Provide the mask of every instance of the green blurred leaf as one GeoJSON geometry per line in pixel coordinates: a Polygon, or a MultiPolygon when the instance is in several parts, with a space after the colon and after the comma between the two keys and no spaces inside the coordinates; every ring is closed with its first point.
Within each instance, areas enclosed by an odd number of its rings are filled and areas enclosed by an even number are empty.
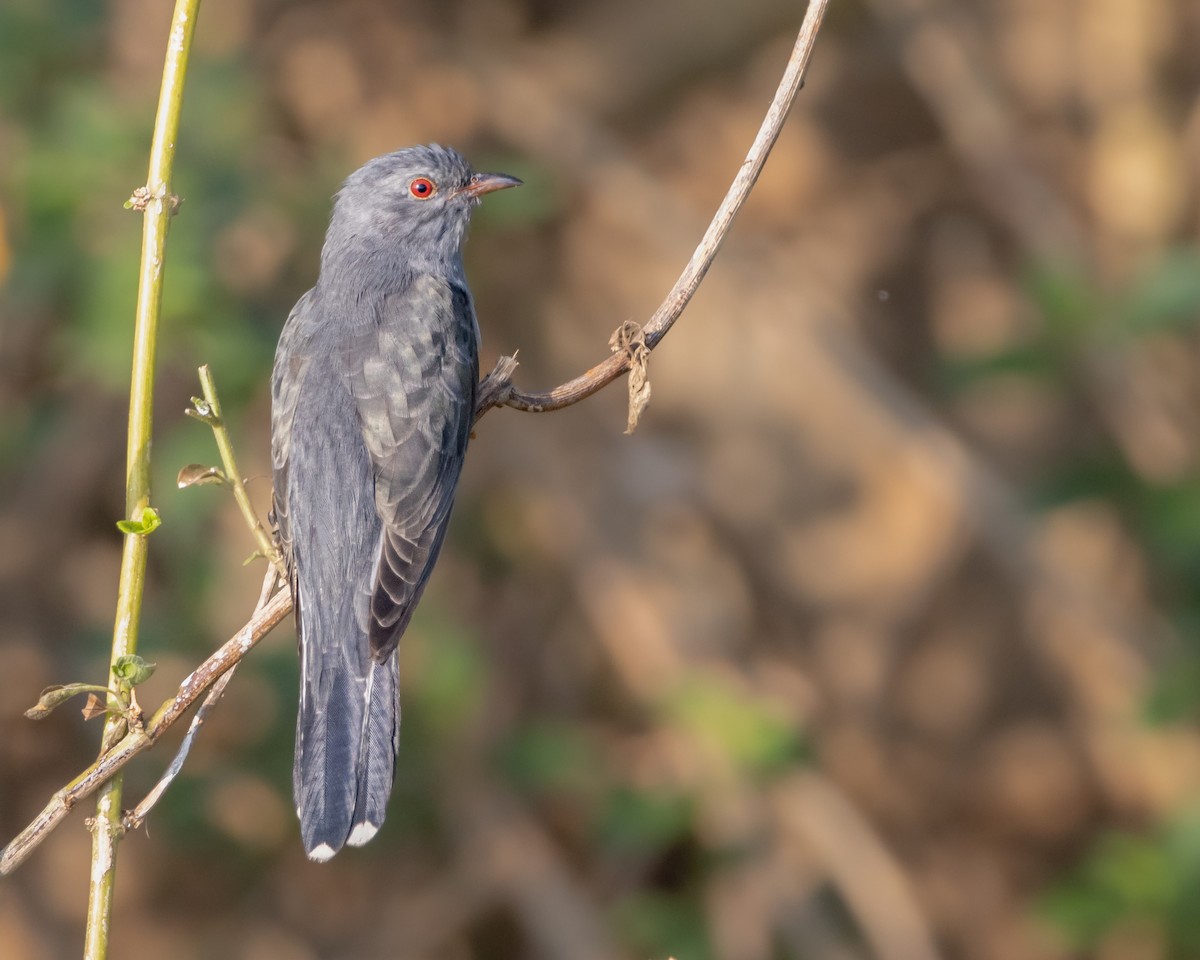
{"type": "Polygon", "coordinates": [[[1039,263],[1026,270],[1024,287],[1044,318],[1048,337],[1047,346],[1055,345],[1060,348],[1076,342],[1080,336],[1096,329],[1104,315],[1103,303],[1094,281],[1088,273],[1074,266],[1045,263],[1039,263]]]}
{"type": "Polygon", "coordinates": [[[1104,836],[1095,846],[1090,856],[1043,898],[1039,911],[1068,936],[1072,945],[1079,949],[1090,949],[1119,924],[1134,921],[1162,929],[1169,946],[1168,958],[1192,958],[1200,948],[1200,808],[1172,823],[1142,835],[1115,833],[1104,836]]]}
{"type": "Polygon", "coordinates": [[[1033,510],[1043,510],[1080,500],[1098,497],[1120,502],[1137,496],[1139,481],[1115,450],[1107,449],[1071,458],[1039,480],[1025,496],[1033,510]]]}
{"type": "Polygon", "coordinates": [[[518,729],[499,749],[498,760],[508,780],[527,789],[583,790],[596,784],[601,775],[601,759],[592,743],[582,730],[565,723],[533,722],[518,729]]]}
{"type": "Polygon", "coordinates": [[[1038,907],[1038,913],[1065,936],[1069,944],[1076,949],[1087,949],[1092,947],[1109,928],[1121,905],[1109,891],[1098,890],[1083,882],[1075,881],[1060,884],[1043,896],[1038,907]]]}
{"type": "Polygon", "coordinates": [[[1125,296],[1116,321],[1120,332],[1137,335],[1164,330],[1181,330],[1194,329],[1200,322],[1200,255],[1194,247],[1172,250],[1155,262],[1131,287],[1125,296]]]}
{"type": "Polygon", "coordinates": [[[441,735],[452,733],[466,724],[482,704],[485,681],[484,664],[477,645],[451,621],[442,617],[436,605],[427,602],[418,608],[418,630],[407,633],[405,643],[411,645],[419,679],[414,685],[414,697],[428,723],[441,735]]]}
{"type": "Polygon", "coordinates": [[[1041,343],[1034,342],[1017,346],[990,355],[971,359],[959,358],[942,361],[938,368],[937,375],[942,389],[958,392],[992,376],[1021,375],[1041,380],[1059,380],[1065,375],[1062,366],[1058,358],[1041,343]]]}
{"type": "Polygon", "coordinates": [[[1102,843],[1100,853],[1090,865],[1091,880],[1098,888],[1109,892],[1126,912],[1160,912],[1167,906],[1172,895],[1171,863],[1163,846],[1153,837],[1145,838],[1129,835],[1113,834],[1102,843]]]}
{"type": "MultiPolygon", "coordinates": [[[[1145,722],[1160,726],[1181,722],[1190,719],[1195,720],[1200,712],[1200,654],[1192,648],[1186,651],[1179,651],[1165,662],[1154,678],[1153,687],[1144,707],[1145,722]]],[[[1200,637],[1200,625],[1194,623],[1184,636],[1200,637]]]]}
{"type": "Polygon", "coordinates": [[[708,939],[703,911],[693,899],[685,896],[647,891],[621,901],[614,910],[614,920],[623,937],[631,946],[636,955],[657,958],[680,958],[684,960],[711,960],[713,952],[708,939]]]}
{"type": "Polygon", "coordinates": [[[620,787],[610,794],[597,829],[600,844],[604,847],[654,853],[682,839],[691,829],[694,817],[694,805],[691,798],[679,795],[620,787]]]}
{"type": "Polygon", "coordinates": [[[804,738],[779,712],[768,703],[753,698],[714,678],[692,677],[668,699],[664,709],[670,718],[731,758],[735,763],[751,772],[763,774],[790,766],[805,755],[804,738]]]}

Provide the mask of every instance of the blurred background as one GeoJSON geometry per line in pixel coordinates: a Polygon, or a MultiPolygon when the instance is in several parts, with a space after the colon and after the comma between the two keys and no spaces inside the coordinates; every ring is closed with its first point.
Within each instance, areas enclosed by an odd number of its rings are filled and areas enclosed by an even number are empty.
{"type": "MultiPolygon", "coordinates": [[[[387,825],[372,844],[319,867],[304,860],[289,795],[297,669],[290,623],[253,652],[207,724],[183,774],[142,830],[121,845],[113,957],[272,960],[327,958],[626,958],[696,960],[1180,960],[1200,956],[1200,564],[1200,11],[1188,0],[839,0],[822,30],[808,81],[759,185],[695,301],[649,363],[654,397],[636,435],[625,437],[625,384],[553,416],[493,411],[478,426],[444,556],[402,649],[404,723],[398,781],[387,825]]],[[[140,699],[154,705],[251,613],[262,567],[227,492],[174,486],[180,466],[217,460],[209,430],[183,416],[201,362],[213,366],[255,500],[269,502],[268,374],[281,322],[313,279],[332,193],[368,157],[414,142],[442,141],[527,182],[481,207],[466,256],[484,333],[484,366],[519,348],[521,386],[546,389],[600,360],[621,321],[648,317],[685,262],[749,145],[793,44],[801,5],[781,0],[206,1],[201,11],[179,145],[176,190],[185,200],[170,234],[154,450],[158,510],[140,650],[159,667],[140,699]]],[[[37,724],[20,716],[46,683],[102,678],[115,604],[131,330],[141,221],[121,204],[143,180],[170,8],[152,0],[3,0],[0,22],[0,833],[6,841],[94,755],[100,731],[70,707],[37,724]]],[[[90,843],[80,810],[0,890],[0,957],[23,960],[79,956],[90,843]]],[[[181,731],[128,768],[126,802],[136,803],[170,760],[181,731]]]]}

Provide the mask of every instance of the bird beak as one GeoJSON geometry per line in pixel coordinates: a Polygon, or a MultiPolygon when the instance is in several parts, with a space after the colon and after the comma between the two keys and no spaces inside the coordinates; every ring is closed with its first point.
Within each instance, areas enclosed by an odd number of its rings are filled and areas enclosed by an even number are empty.
{"type": "Polygon", "coordinates": [[[471,178],[466,186],[458,192],[473,198],[477,198],[487,193],[522,185],[523,181],[515,177],[499,173],[476,173],[471,178]]]}

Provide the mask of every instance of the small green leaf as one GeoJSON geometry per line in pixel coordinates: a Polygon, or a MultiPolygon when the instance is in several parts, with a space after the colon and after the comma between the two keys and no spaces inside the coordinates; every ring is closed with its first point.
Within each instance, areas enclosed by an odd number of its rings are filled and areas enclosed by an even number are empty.
{"type": "Polygon", "coordinates": [[[148,661],[136,655],[125,655],[118,658],[113,667],[113,675],[123,683],[131,687],[138,685],[146,681],[154,672],[156,664],[148,661]]]}
{"type": "Polygon", "coordinates": [[[157,529],[161,524],[161,517],[153,507],[145,507],[138,519],[117,521],[117,527],[123,534],[146,535],[157,529]]]}

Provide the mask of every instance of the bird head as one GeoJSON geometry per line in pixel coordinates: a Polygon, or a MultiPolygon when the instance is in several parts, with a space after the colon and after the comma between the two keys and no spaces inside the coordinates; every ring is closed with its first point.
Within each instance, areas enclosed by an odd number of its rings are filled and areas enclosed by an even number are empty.
{"type": "Polygon", "coordinates": [[[471,212],[485,194],[521,184],[521,180],[505,174],[475,172],[459,152],[435,144],[405,148],[371,160],[348,177],[337,196],[325,256],[368,249],[377,254],[382,246],[395,251],[414,267],[458,264],[471,212]],[[338,247],[330,250],[331,239],[338,247]]]}

